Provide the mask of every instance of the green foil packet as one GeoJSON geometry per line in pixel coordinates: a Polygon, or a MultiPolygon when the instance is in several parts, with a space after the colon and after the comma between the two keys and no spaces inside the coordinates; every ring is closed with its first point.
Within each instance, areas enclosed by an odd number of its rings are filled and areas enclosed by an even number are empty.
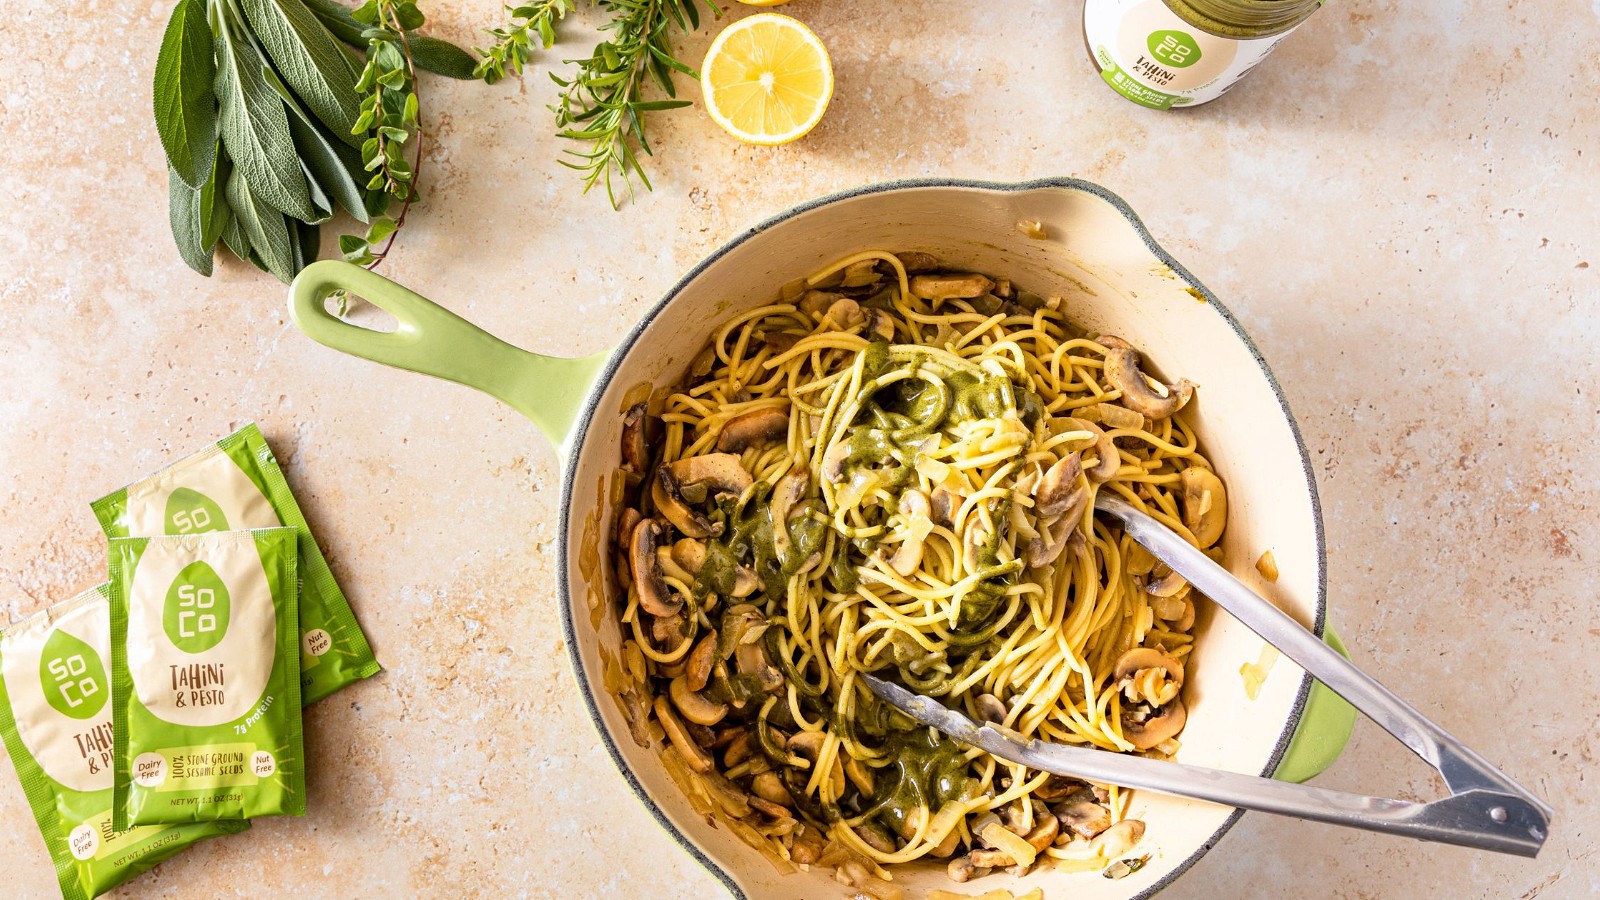
{"type": "Polygon", "coordinates": [[[302,696],[308,705],[349,684],[377,673],[381,669],[348,603],[319,548],[273,454],[255,423],[249,423],[233,434],[147,478],[92,503],[93,509],[108,537],[169,535],[284,526],[294,527],[298,534],[303,592],[300,607],[301,669],[302,696]]]}
{"type": "Polygon", "coordinates": [[[111,681],[114,716],[114,825],[172,823],[304,814],[306,801],[297,634],[296,528],[272,528],[172,536],[115,538],[110,541],[111,593],[111,681]]]}
{"type": "Polygon", "coordinates": [[[64,899],[87,900],[105,893],[199,840],[247,830],[249,822],[227,821],[121,828],[113,827],[113,708],[106,666],[110,645],[108,585],[101,585],[24,619],[0,632],[0,731],[54,864],[64,899]]]}

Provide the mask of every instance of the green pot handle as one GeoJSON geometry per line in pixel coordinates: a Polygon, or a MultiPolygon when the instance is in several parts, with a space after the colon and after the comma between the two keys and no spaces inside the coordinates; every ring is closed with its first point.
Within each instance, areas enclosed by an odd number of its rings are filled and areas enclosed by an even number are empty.
{"type": "MultiPolygon", "coordinates": [[[[1314,680],[1302,718],[1285,755],[1273,778],[1298,783],[1306,781],[1325,770],[1341,755],[1351,737],[1357,714],[1354,707],[1319,681],[1314,680]]],[[[1325,628],[1324,642],[1348,659],[1349,654],[1341,639],[1330,624],[1325,628]]]]}
{"type": "Polygon", "coordinates": [[[289,312],[294,323],[314,340],[336,350],[390,366],[446,379],[488,393],[525,415],[565,454],[576,417],[610,353],[574,359],[541,356],[506,343],[422,296],[378,274],[341,260],[322,260],[306,266],[289,286],[289,312]],[[348,323],[326,310],[326,298],[343,289],[391,313],[398,323],[394,332],[379,332],[348,323]]]}

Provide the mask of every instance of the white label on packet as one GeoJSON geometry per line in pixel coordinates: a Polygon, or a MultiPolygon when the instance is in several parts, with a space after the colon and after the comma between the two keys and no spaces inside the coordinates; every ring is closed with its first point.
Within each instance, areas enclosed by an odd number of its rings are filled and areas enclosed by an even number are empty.
{"type": "Polygon", "coordinates": [[[1085,0],[1084,35],[1103,79],[1114,89],[1136,103],[1158,109],[1201,104],[1220,97],[1299,26],[1258,40],[1215,36],[1191,25],[1172,12],[1162,0],[1085,0]]]}
{"type": "Polygon", "coordinates": [[[253,536],[242,533],[150,540],[139,560],[128,596],[127,657],[136,695],[145,708],[164,721],[182,725],[205,726],[224,724],[247,714],[264,694],[276,654],[276,606],[253,536]]]}
{"type": "Polygon", "coordinates": [[[54,620],[42,615],[7,631],[0,641],[0,663],[18,734],[23,744],[49,777],[70,790],[89,792],[112,788],[112,713],[109,677],[109,606],[103,599],[75,605],[54,620]]]}
{"type": "Polygon", "coordinates": [[[127,488],[125,523],[129,534],[141,536],[196,533],[281,526],[281,521],[267,498],[231,457],[220,446],[212,445],[156,475],[127,488]]]}

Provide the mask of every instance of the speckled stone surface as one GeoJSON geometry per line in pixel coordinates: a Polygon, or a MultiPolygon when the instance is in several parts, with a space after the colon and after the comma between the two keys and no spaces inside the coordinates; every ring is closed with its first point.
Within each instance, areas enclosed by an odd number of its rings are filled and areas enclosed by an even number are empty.
{"type": "MultiPolygon", "coordinates": [[[[1322,11],[1225,99],[1186,114],[1143,111],[1101,85],[1085,59],[1078,2],[906,3],[799,0],[783,10],[807,21],[833,51],[838,89],[826,121],[802,143],[770,150],[734,144],[695,107],[657,119],[652,192],[618,215],[555,165],[546,64],[497,87],[424,79],[427,196],[384,271],[534,351],[573,355],[604,350],[688,267],[743,226],[817,194],[889,177],[935,175],[1012,179],[1077,174],[1123,194],[1164,244],[1235,310],[1272,363],[1312,449],[1327,523],[1331,614],[1365,667],[1556,806],[1555,832],[1539,860],[1527,861],[1249,815],[1165,897],[1588,897],[1600,891],[1600,730],[1592,660],[1600,645],[1600,491],[1595,474],[1600,426],[1600,114],[1600,3],[1339,1],[1322,11]]],[[[717,885],[651,823],[612,768],[583,713],[561,646],[554,586],[556,454],[517,414],[467,390],[345,358],[312,343],[287,323],[282,285],[230,260],[208,281],[184,268],[168,238],[162,156],[149,118],[149,77],[169,3],[68,4],[0,3],[0,502],[0,622],[102,579],[105,547],[87,503],[252,419],[260,421],[387,670],[307,711],[311,814],[194,848],[133,883],[122,896],[358,896],[713,897],[717,885]]],[[[1409,798],[1435,796],[1438,780],[1377,728],[1363,721],[1345,756],[1318,783],[1409,798]]],[[[1,894],[46,898],[55,891],[50,865],[10,771],[0,778],[1,894]]],[[[498,2],[426,2],[436,34],[471,43],[501,15],[498,2]]],[[[588,9],[572,18],[554,60],[577,54],[599,19],[588,9]]],[[[697,61],[715,25],[685,41],[685,58],[697,61]]]]}

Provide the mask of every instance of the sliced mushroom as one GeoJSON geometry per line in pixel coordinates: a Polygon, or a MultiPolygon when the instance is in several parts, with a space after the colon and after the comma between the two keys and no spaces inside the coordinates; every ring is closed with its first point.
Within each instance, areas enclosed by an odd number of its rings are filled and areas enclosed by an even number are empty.
{"type": "Polygon", "coordinates": [[[1060,824],[1052,814],[1035,817],[1035,826],[1024,838],[1037,852],[1042,853],[1053,843],[1060,830],[1060,824]]]}
{"type": "Polygon", "coordinates": [[[758,640],[750,643],[741,642],[736,649],[735,656],[738,671],[742,674],[756,677],[763,690],[769,693],[777,691],[783,687],[784,681],[782,674],[767,658],[762,642],[758,640]]]}
{"type": "Polygon", "coordinates": [[[870,797],[875,793],[875,777],[871,768],[852,757],[846,759],[843,765],[847,779],[865,796],[870,797]]]}
{"type": "Polygon", "coordinates": [[[718,452],[740,453],[752,445],[785,437],[788,433],[789,415],[785,409],[766,407],[741,414],[729,420],[724,426],[716,445],[718,452]]]}
{"type": "Polygon", "coordinates": [[[902,577],[909,577],[921,564],[926,536],[932,525],[930,504],[927,496],[920,490],[913,488],[902,492],[898,507],[899,511],[906,519],[907,536],[888,560],[889,567],[902,577]]]}
{"type": "Polygon", "coordinates": [[[1145,588],[1146,592],[1153,596],[1165,598],[1176,597],[1189,584],[1179,573],[1169,570],[1166,574],[1159,577],[1149,583],[1145,588]]]}
{"type": "Polygon", "coordinates": [[[652,519],[643,519],[635,527],[631,538],[630,555],[634,586],[639,596],[641,606],[652,615],[662,617],[673,615],[683,608],[683,601],[672,597],[663,578],[656,550],[662,528],[652,519]]]}
{"type": "Polygon", "coordinates": [[[839,484],[843,479],[844,464],[850,453],[850,448],[848,443],[841,441],[830,446],[825,453],[821,462],[821,473],[830,483],[839,484]]]}
{"type": "Polygon", "coordinates": [[[1140,819],[1126,819],[1109,827],[1093,839],[1090,846],[1100,858],[1111,859],[1121,856],[1133,848],[1144,837],[1145,825],[1140,819]]]}
{"type": "Polygon", "coordinates": [[[980,868],[975,864],[970,855],[951,860],[947,865],[946,873],[949,879],[958,883],[964,883],[973,878],[989,874],[989,868],[980,868]]]}
{"type": "Polygon", "coordinates": [[[1034,493],[1034,512],[1043,519],[1062,515],[1072,506],[1076,506],[1073,494],[1079,490],[1078,480],[1083,471],[1079,454],[1071,453],[1056,461],[1045,473],[1034,493]]]}
{"type": "Polygon", "coordinates": [[[1002,850],[975,849],[968,855],[972,865],[982,869],[997,868],[1015,865],[1017,862],[1011,854],[1002,850]]]}
{"type": "Polygon", "coordinates": [[[1051,774],[1042,785],[1033,791],[1033,796],[1038,799],[1049,802],[1054,802],[1065,798],[1083,788],[1084,783],[1068,776],[1051,774]]]}
{"type": "Polygon", "coordinates": [[[804,496],[809,484],[809,471],[803,468],[795,467],[779,479],[775,486],[770,499],[770,513],[773,526],[773,544],[779,558],[786,560],[791,539],[787,526],[791,512],[804,496]]]}
{"type": "MultiPolygon", "coordinates": [[[[676,646],[675,638],[681,638],[684,634],[684,627],[686,620],[682,612],[667,616],[655,616],[650,623],[651,633],[656,643],[664,647],[671,647],[676,646]]],[[[678,673],[674,667],[664,667],[659,674],[673,678],[678,673]]]]}
{"type": "Polygon", "coordinates": [[[1227,508],[1226,493],[1222,482],[1214,472],[1199,466],[1190,466],[1179,475],[1183,493],[1183,523],[1194,535],[1200,549],[1206,549],[1214,545],[1221,535],[1226,524],[1227,508]]]}
{"type": "Polygon", "coordinates": [[[792,818],[793,814],[785,807],[757,796],[747,796],[746,800],[750,807],[775,820],[792,818]]]}
{"type": "Polygon", "coordinates": [[[939,260],[932,254],[919,251],[905,251],[895,254],[902,266],[908,274],[930,271],[938,268],[939,260]]]}
{"type": "Polygon", "coordinates": [[[1073,417],[1067,417],[1062,420],[1065,428],[1071,431],[1088,431],[1096,436],[1095,450],[1097,457],[1096,465],[1085,472],[1092,483],[1102,483],[1114,477],[1121,465],[1121,457],[1110,435],[1094,423],[1084,419],[1073,417]]]}
{"type": "Polygon", "coordinates": [[[1091,839],[1111,826],[1110,813],[1103,805],[1087,800],[1079,800],[1062,804],[1055,809],[1054,813],[1061,826],[1086,839],[1091,839]]]}
{"type": "Polygon", "coordinates": [[[1165,393],[1159,393],[1153,388],[1140,368],[1137,351],[1125,341],[1112,335],[1104,335],[1097,341],[1107,348],[1104,371],[1108,382],[1122,394],[1121,401],[1124,405],[1146,417],[1156,419],[1169,417],[1183,407],[1192,396],[1194,385],[1184,379],[1169,387],[1163,385],[1165,393]]]}
{"type": "Polygon", "coordinates": [[[689,506],[681,495],[681,482],[667,466],[657,470],[652,489],[652,499],[658,511],[681,532],[690,538],[706,538],[714,532],[714,526],[706,517],[689,506]]]}
{"type": "Polygon", "coordinates": [[[713,769],[714,761],[704,749],[694,742],[674,711],[666,696],[657,696],[654,702],[653,708],[670,742],[684,758],[692,770],[705,775],[713,769]]]}
{"type": "MultiPolygon", "coordinates": [[[[818,761],[822,746],[825,740],[825,734],[820,731],[800,731],[789,740],[788,749],[815,765],[818,761]]],[[[841,796],[845,790],[846,778],[841,760],[836,755],[830,777],[833,796],[841,796]]]]}
{"type": "Polygon", "coordinates": [[[615,546],[625,553],[629,549],[634,528],[638,524],[642,517],[638,511],[630,506],[622,510],[618,518],[615,540],[615,546]]]}
{"type": "Polygon", "coordinates": [[[987,293],[994,287],[994,282],[986,276],[975,273],[944,273],[940,274],[922,274],[912,277],[909,284],[911,292],[916,296],[926,300],[941,301],[949,299],[966,299],[975,298],[987,293]]]}
{"type": "Polygon", "coordinates": [[[842,294],[816,290],[808,290],[797,304],[800,310],[812,318],[819,321],[826,315],[830,307],[837,301],[843,298],[842,294]]]}
{"type": "Polygon", "coordinates": [[[650,745],[650,733],[648,725],[649,709],[642,698],[638,686],[631,685],[621,690],[619,696],[627,721],[630,735],[637,746],[648,749],[650,745]]]}
{"type": "Polygon", "coordinates": [[[895,326],[893,318],[886,312],[880,309],[870,308],[864,310],[867,324],[867,331],[887,341],[892,341],[895,335],[895,326]]]}
{"type": "Polygon", "coordinates": [[[736,454],[720,452],[689,457],[673,462],[668,468],[682,485],[704,485],[710,490],[716,493],[740,494],[753,484],[753,478],[741,464],[736,454]]]}
{"type": "Polygon", "coordinates": [[[685,676],[680,676],[670,681],[669,692],[673,703],[686,719],[700,725],[709,726],[717,724],[727,715],[729,708],[727,704],[713,701],[690,689],[685,676]]]}
{"type": "Polygon", "coordinates": [[[865,323],[866,317],[858,303],[850,298],[842,298],[835,301],[828,307],[825,316],[838,330],[849,330],[865,323]]]}
{"type": "Polygon", "coordinates": [[[775,772],[769,771],[756,775],[752,782],[752,792],[765,801],[787,807],[792,807],[794,803],[793,798],[783,784],[781,779],[775,772]]]}
{"type": "Polygon", "coordinates": [[[798,865],[817,864],[826,848],[826,841],[820,829],[810,825],[802,825],[796,831],[790,849],[790,861],[798,865]]]}
{"type": "Polygon", "coordinates": [[[936,488],[932,491],[930,505],[931,517],[935,523],[947,528],[953,527],[953,516],[960,503],[960,498],[953,492],[941,486],[936,488]]]}
{"type": "MultiPolygon", "coordinates": [[[[1054,523],[1045,527],[1042,533],[1029,541],[1026,562],[1029,567],[1040,568],[1052,565],[1056,561],[1078,533],[1077,528],[1079,517],[1061,517],[1054,523]]],[[[1086,498],[1087,492],[1079,491],[1086,498]]]]}
{"type": "Polygon", "coordinates": [[[685,584],[693,584],[695,574],[687,570],[678,563],[673,555],[672,549],[664,546],[658,546],[656,552],[659,566],[664,575],[676,579],[685,584]]]}
{"type": "Polygon", "coordinates": [[[649,459],[646,430],[647,420],[647,404],[642,401],[629,408],[623,417],[622,446],[622,455],[624,463],[631,471],[641,474],[647,471],[649,459]]]}
{"type": "Polygon", "coordinates": [[[1176,699],[1156,709],[1154,713],[1142,722],[1131,721],[1125,709],[1123,716],[1122,727],[1123,736],[1139,750],[1149,749],[1178,734],[1182,729],[1186,721],[1186,710],[1181,699],[1176,699]]]}
{"type": "Polygon", "coordinates": [[[715,654],[718,632],[713,628],[704,636],[689,654],[685,672],[687,687],[692,691],[701,691],[708,685],[715,660],[715,654]]]}
{"type": "Polygon", "coordinates": [[[978,696],[975,701],[976,712],[981,720],[992,723],[1003,723],[1008,713],[1007,708],[999,698],[992,694],[985,693],[978,696]]]}
{"type": "Polygon", "coordinates": [[[759,578],[755,570],[747,566],[738,566],[735,571],[735,580],[731,596],[735,598],[742,598],[747,597],[756,591],[760,586],[759,578]]]}
{"type": "Polygon", "coordinates": [[[1186,632],[1194,625],[1196,613],[1196,608],[1191,596],[1183,598],[1184,608],[1183,614],[1174,622],[1173,629],[1180,632],[1186,632]]]}
{"type": "Polygon", "coordinates": [[[1166,670],[1169,678],[1181,685],[1184,677],[1184,670],[1181,662],[1161,651],[1153,648],[1137,647],[1124,652],[1118,659],[1114,667],[1113,678],[1116,682],[1127,678],[1144,669],[1159,668],[1166,670]]]}
{"type": "Polygon", "coordinates": [[[673,545],[671,552],[674,561],[684,570],[697,576],[705,561],[707,550],[705,542],[692,538],[682,538],[673,545]]]}

